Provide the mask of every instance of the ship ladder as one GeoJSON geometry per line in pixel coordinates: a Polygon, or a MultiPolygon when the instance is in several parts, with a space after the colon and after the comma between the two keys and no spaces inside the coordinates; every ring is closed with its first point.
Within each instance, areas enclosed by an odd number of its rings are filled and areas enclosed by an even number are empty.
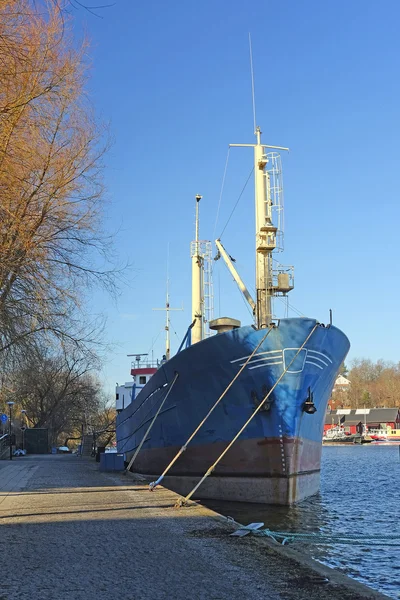
{"type": "Polygon", "coordinates": [[[129,463],[124,473],[125,475],[131,469],[133,465],[135,460],[141,449],[143,444],[154,424],[160,412],[175,384],[179,376],[180,375],[175,371],[175,376],[166,394],[157,411],[149,425],[141,441],[129,463]]]}
{"type": "Polygon", "coordinates": [[[318,322],[313,328],[286,368],[284,370],[270,390],[263,399],[249,418],[225,449],[196,485],[186,497],[178,500],[175,505],[176,508],[186,505],[189,500],[209,475],[213,472],[216,467],[241,434],[267,401],[269,397],[280,382],[291,366],[301,351],[305,346],[319,325],[318,322]]]}
{"type": "Polygon", "coordinates": [[[149,490],[152,491],[161,483],[166,474],[186,449],[188,445],[223,398],[254,356],[270,333],[275,327],[275,325],[271,325],[268,330],[259,343],[237,373],[211,408],[207,414],[200,423],[166,468],[157,480],[149,484],[149,490]]]}

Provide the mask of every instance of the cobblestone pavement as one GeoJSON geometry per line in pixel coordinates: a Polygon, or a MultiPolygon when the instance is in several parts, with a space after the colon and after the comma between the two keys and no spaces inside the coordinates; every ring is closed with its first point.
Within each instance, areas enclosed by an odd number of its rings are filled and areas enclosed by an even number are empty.
{"type": "Polygon", "coordinates": [[[290,556],[274,550],[270,544],[247,537],[242,539],[229,537],[231,524],[202,507],[194,506],[177,510],[173,508],[177,496],[163,487],[150,494],[147,486],[122,475],[100,473],[94,460],[74,456],[50,455],[39,457],[23,457],[8,461],[0,461],[0,541],[2,550],[0,600],[159,600],[163,599],[192,600],[224,600],[327,599],[360,600],[364,598],[385,598],[361,586],[348,588],[343,583],[344,577],[338,574],[327,581],[324,575],[329,569],[317,572],[307,565],[300,565],[290,556]]]}

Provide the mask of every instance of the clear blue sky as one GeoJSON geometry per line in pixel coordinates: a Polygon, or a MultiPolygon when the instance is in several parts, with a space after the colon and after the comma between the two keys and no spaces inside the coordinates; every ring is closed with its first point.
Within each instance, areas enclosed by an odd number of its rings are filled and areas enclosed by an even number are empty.
{"type": "MultiPolygon", "coordinates": [[[[92,76],[88,92],[102,118],[110,121],[114,144],[106,160],[106,181],[108,189],[107,230],[116,232],[116,246],[121,260],[129,260],[133,265],[128,286],[124,286],[117,306],[100,293],[93,298],[93,311],[108,314],[107,338],[116,344],[104,370],[104,379],[111,392],[115,383],[129,380],[129,352],[147,352],[161,330],[154,348],[155,357],[163,353],[164,314],[150,309],[164,305],[167,247],[170,243],[171,306],[185,306],[185,312],[172,314],[172,350],[176,348],[190,321],[190,243],[194,233],[194,194],[202,193],[201,238],[212,239],[228,143],[253,143],[248,37],[251,32],[256,83],[257,121],[262,129],[264,142],[290,147],[290,154],[283,156],[285,191],[285,251],[281,263],[295,265],[295,288],[289,300],[300,312],[327,322],[329,307],[334,311],[334,322],[349,336],[352,346],[349,359],[363,356],[398,361],[399,320],[398,316],[400,211],[398,190],[400,113],[400,3],[396,0],[323,2],[316,0],[247,3],[236,0],[213,0],[139,3],[131,0],[116,0],[115,6],[99,11],[103,18],[97,19],[81,9],[75,13],[77,31],[84,25],[91,39],[92,76]]],[[[249,184],[222,239],[249,285],[253,287],[254,271],[253,242],[253,188],[249,184]]],[[[252,150],[232,149],[216,234],[221,230],[252,167],[252,150]]],[[[215,311],[249,322],[249,314],[226,269],[219,265],[215,277],[215,311]]]]}

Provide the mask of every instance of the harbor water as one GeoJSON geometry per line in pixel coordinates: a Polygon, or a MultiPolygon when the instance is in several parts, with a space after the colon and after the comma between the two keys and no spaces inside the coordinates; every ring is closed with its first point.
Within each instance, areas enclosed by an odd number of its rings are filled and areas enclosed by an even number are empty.
{"type": "MultiPolygon", "coordinates": [[[[368,535],[398,535],[400,540],[400,447],[396,444],[373,443],[362,445],[332,445],[323,447],[321,481],[321,493],[292,507],[265,506],[254,504],[244,504],[231,502],[203,501],[209,507],[244,524],[252,522],[264,522],[265,527],[275,531],[306,532],[341,535],[353,534],[356,540],[368,535]]],[[[367,546],[354,544],[324,546],[296,543],[291,546],[307,553],[317,560],[344,573],[393,598],[400,599],[400,547],[367,546]]]]}

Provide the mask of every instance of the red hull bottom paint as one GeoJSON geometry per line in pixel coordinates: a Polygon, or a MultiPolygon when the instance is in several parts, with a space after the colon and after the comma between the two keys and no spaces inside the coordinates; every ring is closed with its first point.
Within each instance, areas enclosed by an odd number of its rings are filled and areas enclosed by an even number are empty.
{"type": "MultiPolygon", "coordinates": [[[[211,476],[206,479],[196,492],[192,499],[210,499],[214,500],[259,503],[271,505],[291,505],[317,493],[320,486],[320,471],[287,477],[225,477],[211,476]]],[[[199,481],[199,477],[177,476],[166,476],[161,484],[183,496],[188,494],[199,481]]]]}
{"type": "MultiPolygon", "coordinates": [[[[198,490],[195,497],[201,499],[212,499],[285,505],[292,504],[318,492],[320,479],[321,443],[297,438],[263,438],[257,439],[238,440],[198,490]]],[[[189,446],[163,480],[163,484],[178,493],[187,495],[227,446],[227,442],[219,442],[214,444],[189,446]]],[[[155,479],[162,473],[180,448],[174,447],[142,450],[138,457],[132,470],[147,475],[155,479]]]]}

